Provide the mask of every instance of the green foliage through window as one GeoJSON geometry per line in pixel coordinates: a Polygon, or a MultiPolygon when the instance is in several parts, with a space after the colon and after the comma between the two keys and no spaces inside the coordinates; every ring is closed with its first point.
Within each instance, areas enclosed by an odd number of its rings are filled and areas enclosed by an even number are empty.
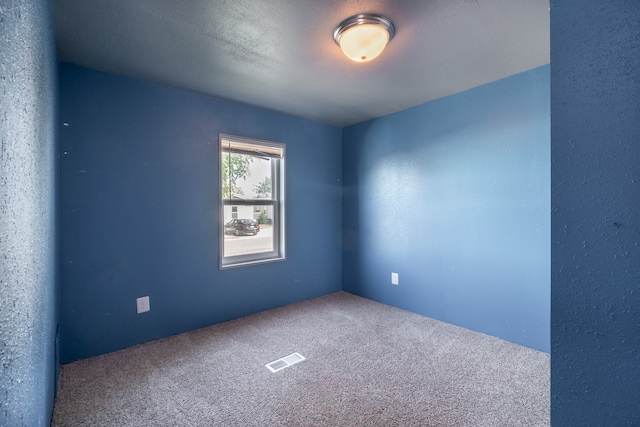
{"type": "Polygon", "coordinates": [[[222,170],[222,189],[223,193],[222,197],[225,199],[237,198],[244,195],[244,191],[239,187],[239,179],[245,180],[251,175],[250,163],[254,160],[253,156],[246,155],[235,153],[227,152],[223,153],[222,170]]]}

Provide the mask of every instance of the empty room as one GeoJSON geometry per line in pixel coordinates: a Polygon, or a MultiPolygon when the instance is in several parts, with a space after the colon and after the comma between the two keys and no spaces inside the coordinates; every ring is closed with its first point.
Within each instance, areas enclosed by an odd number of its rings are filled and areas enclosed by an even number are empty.
{"type": "Polygon", "coordinates": [[[2,22],[2,241],[0,425],[375,426],[627,425],[638,421],[638,287],[637,279],[638,149],[630,142],[639,136],[637,110],[638,30],[632,23],[639,12],[625,1],[576,7],[564,2],[508,0],[396,2],[194,1],[189,2],[45,1],[8,0],[0,6],[2,22]]]}

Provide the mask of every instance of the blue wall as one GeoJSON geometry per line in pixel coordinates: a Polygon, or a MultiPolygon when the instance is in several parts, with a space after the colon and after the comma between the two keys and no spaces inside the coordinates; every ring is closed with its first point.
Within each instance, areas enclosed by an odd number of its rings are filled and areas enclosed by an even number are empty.
{"type": "Polygon", "coordinates": [[[51,418],[56,374],[56,356],[55,339],[57,323],[55,213],[55,144],[56,68],[52,17],[49,2],[35,2],[28,0],[3,0],[0,9],[0,288],[0,426],[49,426],[51,418]]]}
{"type": "Polygon", "coordinates": [[[602,1],[588,0],[579,3],[559,1],[552,4],[551,24],[552,164],[552,337],[551,406],[552,425],[596,425],[607,426],[640,425],[640,82],[640,4],[635,0],[602,1]]]}
{"type": "Polygon", "coordinates": [[[68,362],[337,291],[341,290],[341,130],[263,109],[63,64],[61,70],[61,317],[62,361],[68,362]],[[286,195],[287,261],[219,271],[219,173],[218,133],[225,133],[287,143],[286,195]],[[151,312],[136,315],[136,297],[150,295],[151,312]]]}
{"type": "Polygon", "coordinates": [[[345,128],[343,132],[343,176],[344,180],[343,219],[344,234],[343,287],[346,291],[547,352],[550,348],[550,169],[549,66],[544,66],[502,80],[397,113],[345,128]],[[391,272],[399,273],[399,287],[391,284],[391,272]]]}

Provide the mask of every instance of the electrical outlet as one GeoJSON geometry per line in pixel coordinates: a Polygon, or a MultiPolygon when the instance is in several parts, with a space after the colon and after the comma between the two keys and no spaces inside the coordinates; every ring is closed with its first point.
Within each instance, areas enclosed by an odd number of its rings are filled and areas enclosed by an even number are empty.
{"type": "Polygon", "coordinates": [[[137,308],[137,312],[138,314],[150,311],[150,303],[149,296],[145,296],[143,297],[137,298],[136,302],[137,308]]]}
{"type": "Polygon", "coordinates": [[[398,273],[391,272],[391,283],[394,285],[399,285],[399,277],[398,273]]]}

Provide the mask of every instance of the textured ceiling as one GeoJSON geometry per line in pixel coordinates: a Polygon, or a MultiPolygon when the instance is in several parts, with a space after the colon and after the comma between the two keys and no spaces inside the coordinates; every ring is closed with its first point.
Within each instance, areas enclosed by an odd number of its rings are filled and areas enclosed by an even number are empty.
{"type": "Polygon", "coordinates": [[[243,102],[338,126],[345,126],[407,108],[549,63],[549,0],[409,0],[405,1],[309,0],[135,0],[54,0],[58,53],[62,61],[243,102]],[[358,13],[380,13],[390,18],[396,26],[396,35],[382,55],[370,63],[355,63],[347,59],[332,39],[333,29],[344,19],[358,13]]]}

